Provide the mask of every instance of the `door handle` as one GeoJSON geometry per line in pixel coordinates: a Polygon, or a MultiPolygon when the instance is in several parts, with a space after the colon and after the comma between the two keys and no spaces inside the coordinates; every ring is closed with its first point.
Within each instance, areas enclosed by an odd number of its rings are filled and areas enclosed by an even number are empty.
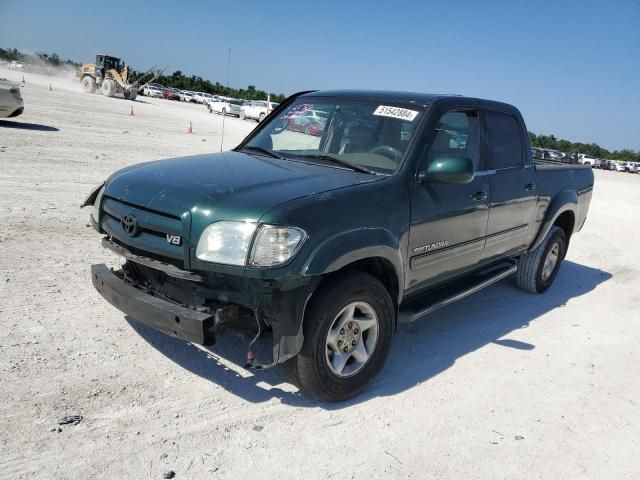
{"type": "Polygon", "coordinates": [[[487,199],[488,195],[487,192],[483,191],[478,191],[469,196],[471,197],[470,198],[475,201],[481,201],[487,199]]]}
{"type": "Polygon", "coordinates": [[[525,191],[532,191],[536,189],[536,185],[533,183],[528,183],[525,187],[525,191]]]}

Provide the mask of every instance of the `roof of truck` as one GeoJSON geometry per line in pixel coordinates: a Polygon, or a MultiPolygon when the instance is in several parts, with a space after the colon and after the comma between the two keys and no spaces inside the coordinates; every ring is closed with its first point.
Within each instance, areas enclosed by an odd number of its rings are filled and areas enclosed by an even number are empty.
{"type": "Polygon", "coordinates": [[[305,92],[302,96],[311,96],[342,97],[357,98],[382,102],[389,101],[387,102],[397,101],[401,102],[414,103],[425,106],[432,103],[438,99],[456,99],[463,100],[479,106],[490,107],[512,111],[517,110],[514,106],[498,101],[482,99],[455,94],[446,93],[442,94],[412,92],[400,91],[370,90],[321,90],[305,92]]]}
{"type": "Polygon", "coordinates": [[[413,92],[399,91],[371,90],[323,90],[310,92],[304,95],[315,96],[323,96],[332,97],[339,96],[343,97],[362,98],[384,101],[398,101],[415,102],[423,104],[427,104],[438,98],[448,96],[461,96],[453,94],[433,94],[413,92]]]}

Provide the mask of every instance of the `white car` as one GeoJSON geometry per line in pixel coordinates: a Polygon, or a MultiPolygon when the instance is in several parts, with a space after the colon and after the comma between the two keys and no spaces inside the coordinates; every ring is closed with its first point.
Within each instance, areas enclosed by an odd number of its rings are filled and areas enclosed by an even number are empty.
{"type": "Polygon", "coordinates": [[[190,91],[182,91],[181,96],[181,101],[191,103],[195,103],[195,93],[190,91]]]}
{"type": "Polygon", "coordinates": [[[19,84],[14,82],[10,82],[0,78],[0,117],[6,118],[9,117],[15,117],[21,115],[24,110],[24,102],[21,96],[19,84]]]}
{"type": "Polygon", "coordinates": [[[195,101],[200,104],[205,104],[208,102],[213,100],[213,96],[211,94],[202,92],[196,92],[194,96],[195,101]]]}
{"type": "Polygon", "coordinates": [[[149,84],[144,87],[143,92],[144,95],[150,97],[163,98],[163,91],[162,87],[154,84],[149,84]]]}
{"type": "Polygon", "coordinates": [[[625,172],[625,164],[621,162],[614,162],[615,166],[615,170],[619,172],[625,172]]]}
{"type": "Polygon", "coordinates": [[[11,60],[10,68],[18,70],[23,70],[23,63],[19,61],[13,60],[12,62],[11,60]]]}
{"type": "Polygon", "coordinates": [[[220,100],[207,103],[207,107],[211,113],[218,113],[224,115],[233,115],[239,117],[241,112],[241,107],[244,101],[235,99],[225,98],[220,99],[220,100]]]}
{"type": "Polygon", "coordinates": [[[274,109],[279,105],[279,104],[271,102],[269,106],[266,101],[254,101],[246,105],[241,106],[240,117],[242,119],[251,119],[255,120],[259,122],[263,121],[266,116],[274,109]]]}
{"type": "Polygon", "coordinates": [[[592,167],[596,166],[599,162],[598,159],[595,158],[585,154],[579,154],[578,159],[579,163],[583,165],[588,165],[592,167]]]}

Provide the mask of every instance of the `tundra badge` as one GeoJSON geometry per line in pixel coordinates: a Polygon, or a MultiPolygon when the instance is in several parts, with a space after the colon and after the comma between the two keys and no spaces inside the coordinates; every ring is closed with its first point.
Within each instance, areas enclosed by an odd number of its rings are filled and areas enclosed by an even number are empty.
{"type": "Polygon", "coordinates": [[[420,254],[429,252],[434,250],[443,248],[447,246],[449,241],[445,240],[443,241],[435,242],[428,245],[426,245],[414,248],[413,252],[416,254],[420,254]]]}

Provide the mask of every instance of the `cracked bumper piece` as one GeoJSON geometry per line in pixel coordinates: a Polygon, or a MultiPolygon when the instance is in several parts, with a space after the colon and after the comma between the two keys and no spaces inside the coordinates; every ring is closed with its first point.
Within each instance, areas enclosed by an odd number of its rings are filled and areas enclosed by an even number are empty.
{"type": "Polygon", "coordinates": [[[126,283],[116,275],[104,264],[91,265],[91,274],[94,287],[111,305],[140,322],[164,333],[191,342],[204,345],[211,345],[215,343],[215,337],[213,333],[215,317],[209,314],[182,307],[178,305],[153,296],[126,283]]]}

